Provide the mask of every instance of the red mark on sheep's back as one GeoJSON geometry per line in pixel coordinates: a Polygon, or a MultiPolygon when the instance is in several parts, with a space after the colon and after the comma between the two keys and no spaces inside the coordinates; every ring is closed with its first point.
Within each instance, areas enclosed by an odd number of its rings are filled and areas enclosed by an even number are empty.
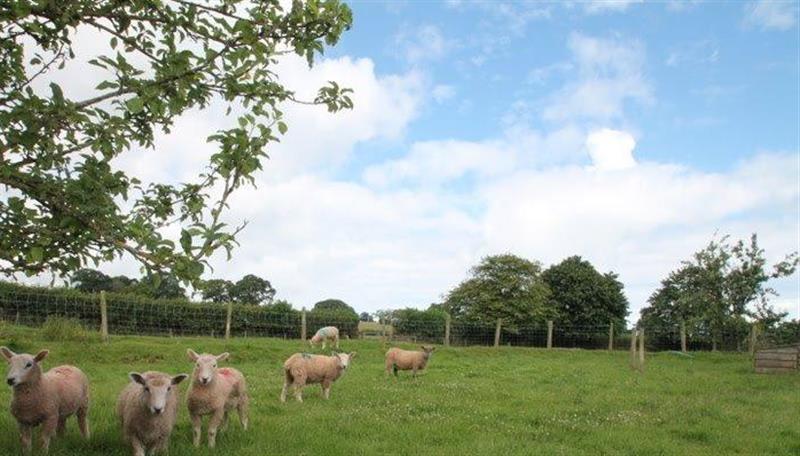
{"type": "Polygon", "coordinates": [[[70,368],[65,366],[61,366],[53,369],[54,372],[61,375],[70,375],[72,372],[70,368]]]}
{"type": "Polygon", "coordinates": [[[219,369],[219,373],[223,376],[228,377],[233,375],[230,369],[226,368],[221,368],[223,369],[219,369]]]}

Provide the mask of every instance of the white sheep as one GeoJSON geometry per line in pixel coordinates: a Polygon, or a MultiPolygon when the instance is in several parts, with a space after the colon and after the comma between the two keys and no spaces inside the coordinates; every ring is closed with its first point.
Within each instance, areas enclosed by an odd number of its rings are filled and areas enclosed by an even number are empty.
{"type": "Polygon", "coordinates": [[[398,348],[391,348],[386,352],[385,359],[385,370],[387,374],[392,370],[397,377],[397,370],[412,370],[413,377],[416,377],[417,372],[425,369],[435,347],[431,347],[421,346],[422,351],[411,351],[398,348]]]}
{"type": "Polygon", "coordinates": [[[148,451],[157,452],[166,450],[177,418],[179,394],[177,385],[188,377],[185,373],[173,376],[164,373],[150,371],[142,373],[131,372],[129,376],[132,381],[126,386],[118,397],[117,406],[117,414],[120,420],[124,439],[132,446],[133,456],[144,456],[148,451]]]}
{"type": "Polygon", "coordinates": [[[43,350],[34,356],[27,354],[16,354],[6,347],[0,347],[0,351],[9,365],[7,384],[13,388],[13,397],[11,403],[11,413],[18,422],[20,433],[20,439],[23,451],[29,453],[32,449],[32,428],[42,423],[41,446],[44,453],[48,452],[50,441],[54,434],[63,435],[67,418],[75,414],[83,437],[88,439],[90,434],[87,416],[89,405],[89,383],[85,374],[76,367],[68,365],[57,366],[43,374],[40,363],[48,354],[49,350],[43,350]]]}
{"type": "Polygon", "coordinates": [[[280,398],[281,402],[285,402],[289,385],[293,386],[295,398],[302,403],[302,389],[308,384],[320,383],[325,400],[329,398],[331,385],[343,374],[356,354],[356,352],[335,354],[331,356],[315,355],[304,353],[295,353],[284,362],[285,379],[280,398]]]}
{"type": "Polygon", "coordinates": [[[315,334],[309,341],[310,346],[312,347],[321,342],[323,351],[326,347],[326,343],[330,341],[332,348],[335,343],[335,347],[338,351],[339,345],[339,331],[337,327],[332,326],[328,326],[319,329],[315,334]]]}
{"type": "Polygon", "coordinates": [[[217,368],[218,362],[228,358],[230,354],[224,353],[217,356],[209,354],[199,355],[189,348],[187,352],[189,359],[196,363],[192,377],[192,381],[187,396],[187,403],[193,427],[193,442],[196,447],[200,445],[202,429],[202,416],[211,415],[208,425],[208,445],[213,449],[218,428],[221,424],[223,428],[227,427],[229,410],[237,409],[241,425],[246,430],[248,426],[248,411],[249,399],[245,379],[241,372],[232,368],[217,368]]]}

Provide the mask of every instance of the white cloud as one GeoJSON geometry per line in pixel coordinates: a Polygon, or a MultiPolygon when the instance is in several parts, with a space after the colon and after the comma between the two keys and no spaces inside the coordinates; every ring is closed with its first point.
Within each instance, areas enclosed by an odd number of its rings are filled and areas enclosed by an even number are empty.
{"type": "Polygon", "coordinates": [[[785,31],[794,28],[797,23],[799,11],[797,2],[793,1],[771,0],[761,0],[749,3],[745,7],[745,23],[749,25],[753,25],[765,30],[772,30],[785,31]]]}
{"type": "Polygon", "coordinates": [[[586,144],[589,154],[596,169],[603,171],[626,169],[635,166],[636,162],[633,156],[633,149],[635,148],[636,142],[633,136],[625,132],[608,129],[601,129],[590,133],[587,139],[586,144]]]}
{"type": "Polygon", "coordinates": [[[698,41],[679,46],[671,50],[665,62],[666,65],[676,67],[684,64],[699,65],[715,63],[719,61],[720,52],[717,43],[711,40],[700,40],[698,41]]]}
{"type": "Polygon", "coordinates": [[[434,61],[442,58],[445,54],[454,44],[446,39],[438,27],[428,24],[415,28],[407,27],[402,30],[395,37],[395,45],[402,51],[402,55],[407,62],[411,64],[419,64],[426,61],[434,61]]]}
{"type": "Polygon", "coordinates": [[[577,79],[569,82],[552,96],[543,112],[543,118],[553,121],[561,121],[573,119],[596,120],[604,121],[622,117],[625,102],[632,101],[645,104],[653,103],[654,99],[650,85],[643,75],[645,58],[644,46],[636,40],[608,39],[589,37],[576,32],[570,36],[568,44],[578,75],[577,79]]]}
{"type": "Polygon", "coordinates": [[[610,12],[625,12],[632,4],[643,3],[644,0],[590,0],[588,1],[581,2],[584,8],[584,11],[588,14],[598,14],[610,12]]]}
{"type": "Polygon", "coordinates": [[[442,103],[453,98],[456,93],[456,89],[452,85],[440,84],[433,87],[431,94],[437,103],[442,103]]]}

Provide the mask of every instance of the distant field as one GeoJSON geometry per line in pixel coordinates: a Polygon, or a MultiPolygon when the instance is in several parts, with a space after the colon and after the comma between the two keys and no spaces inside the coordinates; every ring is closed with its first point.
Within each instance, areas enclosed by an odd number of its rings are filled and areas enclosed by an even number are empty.
{"type": "MultiPolygon", "coordinates": [[[[170,449],[170,455],[380,454],[426,455],[507,454],[800,454],[800,375],[766,376],[752,373],[750,359],[743,355],[698,353],[692,359],[660,352],[649,357],[645,374],[630,371],[625,352],[508,348],[439,348],[427,372],[414,382],[405,374],[398,380],[383,377],[383,348],[378,341],[342,341],[342,349],[360,353],[348,373],[333,388],[331,401],[322,401],[318,387],[307,388],[305,404],[278,402],[282,381],[281,364],[288,355],[305,348],[300,342],[271,339],[240,339],[229,342],[204,338],[113,337],[111,344],[42,341],[35,332],[5,328],[0,334],[0,343],[28,353],[43,347],[52,349],[44,367],[71,362],[83,368],[92,381],[93,404],[90,416],[94,437],[88,442],[81,441],[74,420],[69,423],[67,437],[53,442],[52,455],[128,455],[130,449],[122,442],[113,410],[118,391],[126,384],[128,371],[154,369],[171,373],[190,372],[191,366],[184,355],[187,346],[199,351],[232,352],[231,363],[247,375],[252,395],[251,429],[244,434],[236,421],[218,439],[217,451],[190,447],[191,430],[183,404],[170,449]]],[[[7,411],[0,412],[0,454],[16,454],[19,449],[15,422],[7,411]]],[[[0,391],[0,403],[6,409],[12,391],[5,386],[0,391]]]]}

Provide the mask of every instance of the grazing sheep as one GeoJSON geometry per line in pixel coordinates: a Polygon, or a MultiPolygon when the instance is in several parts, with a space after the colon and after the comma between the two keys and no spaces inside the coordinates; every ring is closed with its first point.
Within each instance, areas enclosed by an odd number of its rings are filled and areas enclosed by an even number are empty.
{"type": "Polygon", "coordinates": [[[188,377],[185,373],[172,377],[164,373],[150,371],[139,374],[132,371],[129,376],[132,381],[122,390],[117,402],[117,414],[121,422],[124,439],[132,446],[134,456],[144,456],[149,451],[156,452],[165,451],[168,447],[170,435],[174,427],[177,417],[179,397],[177,385],[188,377]]]}
{"type": "Polygon", "coordinates": [[[280,398],[281,402],[286,402],[286,395],[289,385],[293,386],[295,398],[302,403],[302,390],[307,384],[320,383],[322,388],[324,398],[329,399],[331,385],[343,374],[357,353],[340,353],[329,356],[300,353],[294,354],[285,361],[284,365],[285,379],[280,398]]]}
{"type": "Polygon", "coordinates": [[[229,410],[237,409],[241,425],[246,431],[248,424],[248,409],[249,399],[245,379],[241,372],[232,368],[218,368],[217,363],[228,358],[229,354],[224,353],[217,356],[209,354],[199,355],[189,348],[187,352],[189,359],[196,362],[189,391],[187,395],[187,403],[193,427],[193,442],[196,447],[200,445],[201,436],[202,416],[211,415],[208,426],[208,446],[214,448],[217,431],[221,423],[223,428],[227,427],[229,410]]]}
{"type": "Polygon", "coordinates": [[[54,434],[63,435],[67,418],[76,414],[81,434],[84,438],[89,439],[89,427],[87,419],[89,404],[89,383],[85,374],[76,367],[68,365],[57,366],[43,374],[40,363],[48,354],[49,350],[43,350],[34,356],[27,354],[16,354],[6,347],[0,347],[0,351],[9,365],[7,384],[13,388],[13,397],[11,403],[11,413],[19,424],[21,446],[24,452],[29,453],[32,449],[32,428],[42,423],[41,446],[44,453],[48,452],[50,441],[54,434]]]}
{"type": "Polygon", "coordinates": [[[335,343],[335,347],[338,351],[339,345],[339,331],[337,327],[332,326],[328,326],[319,329],[315,334],[309,341],[309,343],[312,347],[321,342],[323,351],[326,347],[326,342],[330,342],[332,347],[333,347],[335,343]]]}
{"type": "Polygon", "coordinates": [[[431,347],[421,346],[423,351],[415,351],[403,350],[399,348],[392,348],[388,350],[385,356],[385,370],[387,374],[392,370],[397,377],[397,370],[412,370],[413,377],[416,377],[417,371],[424,370],[435,348],[431,347]]]}

